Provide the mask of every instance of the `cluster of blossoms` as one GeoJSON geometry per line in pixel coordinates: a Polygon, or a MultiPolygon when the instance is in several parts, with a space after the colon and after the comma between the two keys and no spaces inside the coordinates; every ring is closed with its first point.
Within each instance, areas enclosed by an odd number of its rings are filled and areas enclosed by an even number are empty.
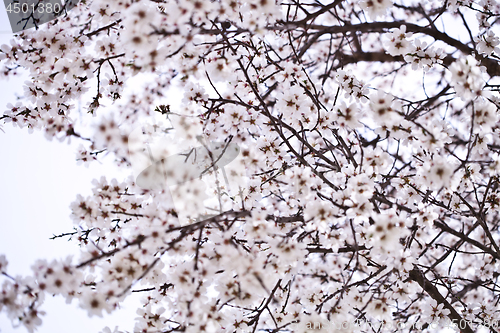
{"type": "Polygon", "coordinates": [[[389,33],[387,33],[385,37],[387,38],[385,47],[388,53],[393,56],[404,55],[404,60],[412,65],[412,69],[415,70],[421,68],[428,70],[437,64],[441,64],[445,55],[443,50],[439,48],[437,50],[432,46],[427,46],[427,42],[420,40],[422,39],[409,40],[414,34],[410,32],[406,32],[407,26],[403,25],[399,28],[394,29],[389,33]]]}
{"type": "MultiPolygon", "coordinates": [[[[13,277],[7,273],[7,261],[4,255],[0,255],[0,273],[6,277],[1,286],[0,293],[0,310],[4,310],[9,318],[17,325],[22,325],[32,332],[42,323],[41,315],[46,313],[40,309],[46,295],[63,295],[69,304],[76,295],[77,297],[82,285],[83,279],[82,272],[78,270],[71,264],[72,258],[68,257],[61,261],[54,260],[51,262],[44,260],[37,260],[32,266],[34,275],[29,277],[23,277],[19,276],[13,277]]],[[[93,309],[92,304],[83,302],[82,307],[93,309]]]]}
{"type": "Polygon", "coordinates": [[[80,145],[78,150],[77,153],[76,159],[78,164],[82,164],[82,163],[86,166],[88,166],[92,161],[96,161],[97,157],[92,155],[96,155],[96,154],[92,152],[87,150],[83,145],[80,145]]]}
{"type": "Polygon", "coordinates": [[[364,82],[357,79],[353,73],[349,71],[339,70],[334,73],[333,76],[335,80],[339,85],[345,93],[345,97],[350,99],[355,98],[356,101],[366,102],[368,100],[367,95],[368,95],[368,91],[367,87],[364,82]]]}
{"type": "Polygon", "coordinates": [[[500,49],[497,47],[500,43],[500,39],[496,36],[494,32],[490,30],[488,30],[484,35],[476,37],[477,49],[479,53],[488,56],[492,55],[492,53],[500,54],[500,49]]]}
{"type": "Polygon", "coordinates": [[[486,83],[483,76],[484,70],[478,63],[474,57],[470,56],[465,58],[460,58],[451,65],[450,70],[452,76],[451,83],[459,96],[464,100],[469,100],[487,93],[483,89],[486,83]]]}
{"type": "Polygon", "coordinates": [[[0,72],[12,75],[9,69],[23,66],[33,79],[24,85],[25,98],[7,107],[0,120],[28,130],[43,130],[48,138],[83,140],[76,157],[78,163],[95,163],[103,155],[115,156],[117,167],[132,169],[133,177],[120,180],[96,179],[90,196],[78,196],[71,206],[74,230],[54,238],[71,237],[82,249],[77,259],[35,261],[31,277],[13,277],[6,271],[7,259],[0,255],[0,310],[32,332],[41,323],[44,296],[59,295],[69,301],[73,299],[92,316],[114,311],[132,292],[142,294],[134,332],[214,332],[287,331],[309,332],[305,324],[317,320],[392,320],[440,322],[449,319],[466,319],[465,332],[472,332],[497,315],[498,288],[500,188],[498,62],[496,58],[498,39],[490,27],[500,11],[491,1],[408,2],[376,1],[339,2],[252,0],[120,1],[91,0],[79,3],[68,15],[18,35],[10,44],[0,46],[0,72]],[[454,10],[474,14],[480,9],[481,18],[473,14],[482,30],[479,38],[468,43],[442,32],[431,23],[442,17],[452,24],[464,24],[454,10]],[[84,100],[84,112],[76,113],[75,101],[84,100]],[[92,119],[91,134],[83,126],[92,119]]]}

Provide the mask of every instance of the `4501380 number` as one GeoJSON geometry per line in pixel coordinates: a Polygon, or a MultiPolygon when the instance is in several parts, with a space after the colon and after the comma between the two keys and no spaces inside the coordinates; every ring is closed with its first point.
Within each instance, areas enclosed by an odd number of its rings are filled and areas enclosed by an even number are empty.
{"type": "Polygon", "coordinates": [[[30,4],[26,3],[10,3],[6,8],[7,13],[17,13],[15,14],[22,13],[33,13],[37,12],[40,14],[49,13],[47,14],[58,13],[62,10],[62,6],[58,3],[53,4],[51,3],[44,3],[40,2],[36,4],[32,3],[30,4]]]}

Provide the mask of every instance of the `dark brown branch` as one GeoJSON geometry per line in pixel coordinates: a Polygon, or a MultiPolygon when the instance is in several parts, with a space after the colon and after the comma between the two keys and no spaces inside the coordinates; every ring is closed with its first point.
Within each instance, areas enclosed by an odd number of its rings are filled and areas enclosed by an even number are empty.
{"type": "MultiPolygon", "coordinates": [[[[367,250],[367,249],[364,245],[360,246],[355,246],[348,244],[347,245],[347,246],[339,248],[337,252],[338,253],[356,252],[358,251],[367,250]]],[[[332,249],[316,247],[311,247],[306,249],[311,253],[321,253],[326,254],[331,253],[335,253],[332,249]]]]}
{"type": "MultiPolygon", "coordinates": [[[[409,276],[410,280],[417,282],[425,292],[435,300],[439,304],[443,304],[444,308],[448,309],[451,313],[447,316],[451,319],[461,323],[465,321],[463,319],[454,308],[440,293],[436,286],[429,281],[422,272],[416,267],[410,271],[409,276]]],[[[467,322],[465,322],[465,328],[460,330],[460,332],[465,333],[474,333],[467,322]]]]}
{"type": "Polygon", "coordinates": [[[253,317],[247,324],[249,327],[255,324],[255,325],[252,332],[256,332],[255,331],[257,327],[260,316],[265,309],[266,309],[273,298],[276,291],[280,286],[282,279],[279,279],[270,294],[265,303],[261,308],[257,310],[257,312],[253,317]]]}
{"type": "MultiPolygon", "coordinates": [[[[318,31],[312,35],[299,52],[299,56],[302,56],[311,46],[315,44],[320,37],[325,34],[344,34],[348,32],[364,32],[368,33],[379,32],[377,33],[385,32],[390,29],[398,28],[402,25],[406,25],[407,32],[422,33],[432,37],[436,40],[441,41],[459,50],[463,53],[469,55],[475,55],[474,49],[442,32],[433,28],[419,26],[419,25],[402,21],[396,21],[392,22],[382,22],[364,23],[352,25],[336,26],[328,26],[314,25],[310,26],[310,29],[318,31]]],[[[497,61],[488,58],[484,58],[477,54],[476,57],[487,69],[488,74],[491,76],[500,76],[500,67],[497,61]]]]}
{"type": "Polygon", "coordinates": [[[455,230],[451,228],[447,225],[441,221],[435,220],[434,225],[442,230],[447,232],[451,234],[472,245],[473,245],[487,253],[498,259],[500,259],[500,255],[494,251],[483,244],[469,237],[461,232],[455,230]]]}
{"type": "Polygon", "coordinates": [[[123,20],[119,19],[118,20],[105,26],[98,29],[92,32],[86,34],[87,37],[91,37],[100,33],[101,31],[109,29],[118,24],[123,20]]]}

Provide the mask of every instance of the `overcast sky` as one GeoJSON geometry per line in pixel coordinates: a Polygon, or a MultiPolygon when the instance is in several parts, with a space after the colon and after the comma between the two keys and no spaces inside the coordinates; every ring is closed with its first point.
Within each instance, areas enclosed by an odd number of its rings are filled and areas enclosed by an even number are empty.
{"type": "MultiPolygon", "coordinates": [[[[77,166],[75,159],[75,149],[80,142],[73,139],[71,145],[45,139],[42,132],[35,132],[29,135],[26,129],[21,130],[8,124],[3,126],[4,133],[0,133],[0,254],[5,254],[9,262],[8,272],[12,275],[26,275],[31,273],[30,267],[37,258],[64,258],[67,254],[78,254],[77,243],[61,239],[53,240],[48,239],[54,234],[72,231],[73,224],[70,218],[69,204],[75,200],[77,194],[87,195],[91,193],[91,180],[106,175],[110,179],[117,175],[114,167],[103,164],[95,163],[91,167],[77,166]]],[[[89,333],[98,332],[105,326],[113,327],[119,324],[121,328],[132,330],[136,307],[129,302],[125,304],[126,308],[103,318],[94,317],[89,319],[85,310],[79,308],[75,300],[69,307],[62,297],[54,297],[48,296],[42,308],[48,313],[42,317],[44,322],[38,333],[89,333]]],[[[15,101],[16,95],[22,92],[22,84],[26,77],[8,81],[0,79],[0,116],[6,109],[6,104],[15,101]]],[[[1,333],[26,332],[25,328],[13,329],[4,312],[0,316],[0,329],[1,333]]],[[[0,45],[8,43],[12,35],[0,33],[0,45]]],[[[0,10],[0,21],[5,22],[2,15],[0,10]]],[[[1,22],[0,31],[4,28],[1,22]]]]}
{"type": "MultiPolygon", "coordinates": [[[[10,23],[9,23],[7,15],[7,11],[6,13],[4,6],[0,6],[0,34],[6,34],[6,33],[11,31],[10,23]]],[[[2,44],[5,43],[4,41],[2,44]]]]}

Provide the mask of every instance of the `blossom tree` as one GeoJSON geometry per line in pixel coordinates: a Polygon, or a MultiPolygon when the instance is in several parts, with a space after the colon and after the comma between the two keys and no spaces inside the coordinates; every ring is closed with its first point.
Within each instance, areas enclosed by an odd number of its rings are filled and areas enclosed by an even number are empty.
{"type": "Polygon", "coordinates": [[[82,164],[94,163],[106,155],[115,157],[117,168],[135,168],[131,133],[141,124],[142,133],[164,135],[161,157],[217,143],[238,148],[237,168],[228,174],[239,186],[227,186],[214,162],[205,174],[177,185],[178,198],[172,201],[173,190],[154,177],[152,186],[141,184],[137,173],[127,179],[95,180],[92,196],[76,198],[71,208],[74,226],[55,238],[70,238],[82,249],[79,258],[34,262],[32,276],[11,276],[5,256],[0,256],[0,310],[31,332],[42,324],[43,299],[54,294],[76,302],[92,316],[115,310],[133,292],[142,294],[135,328],[117,328],[112,332],[312,332],[336,329],[346,331],[436,331],[448,326],[460,332],[497,331],[499,315],[500,204],[499,43],[497,24],[500,14],[500,5],[494,0],[403,1],[239,0],[85,0],[65,15],[35,29],[23,31],[0,49],[1,74],[8,77],[23,69],[31,75],[23,98],[0,116],[3,125],[43,131],[48,139],[81,141],[76,160],[82,164]],[[195,214],[206,197],[217,203],[214,209],[195,214]],[[80,114],[74,106],[81,97],[89,100],[80,114]],[[200,186],[211,178],[217,186],[200,186]]]}

